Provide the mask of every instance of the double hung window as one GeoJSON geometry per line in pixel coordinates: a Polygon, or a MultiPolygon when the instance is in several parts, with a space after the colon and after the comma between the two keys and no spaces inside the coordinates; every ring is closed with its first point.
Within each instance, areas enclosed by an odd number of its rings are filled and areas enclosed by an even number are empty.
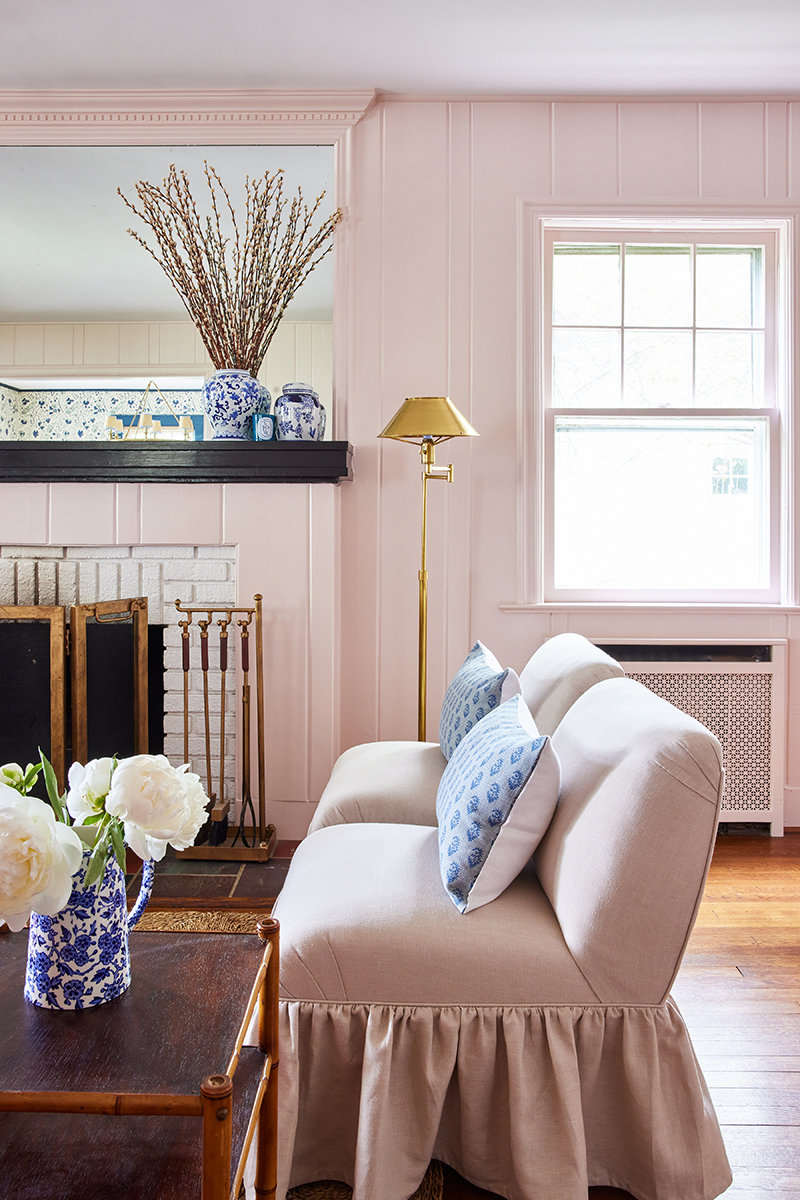
{"type": "Polygon", "coordinates": [[[546,461],[545,600],[776,602],[780,599],[780,476],[779,229],[768,224],[708,225],[697,221],[684,227],[544,227],[543,381],[546,410],[546,461]]]}

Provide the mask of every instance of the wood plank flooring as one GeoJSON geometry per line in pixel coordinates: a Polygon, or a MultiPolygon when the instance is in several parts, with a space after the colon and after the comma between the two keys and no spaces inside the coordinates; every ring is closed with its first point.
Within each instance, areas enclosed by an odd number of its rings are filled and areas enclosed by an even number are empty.
{"type": "MultiPolygon", "coordinates": [[[[719,1117],[734,1179],[725,1200],[800,1200],[800,832],[779,838],[733,835],[719,836],[699,916],[673,994],[686,1020],[719,1117]]],[[[495,1200],[487,1193],[471,1186],[448,1169],[445,1180],[444,1200],[495,1200]]],[[[589,1188],[589,1200],[636,1200],[615,1188],[589,1188]]]]}

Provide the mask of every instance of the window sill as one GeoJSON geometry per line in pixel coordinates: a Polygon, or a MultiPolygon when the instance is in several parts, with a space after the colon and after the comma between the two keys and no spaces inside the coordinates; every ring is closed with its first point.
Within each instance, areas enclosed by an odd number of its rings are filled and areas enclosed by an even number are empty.
{"type": "Polygon", "coordinates": [[[724,602],[680,602],[658,603],[638,601],[566,601],[523,604],[499,604],[500,611],[512,614],[564,612],[582,612],[627,613],[638,611],[669,614],[677,611],[712,615],[720,612],[759,615],[800,615],[800,606],[779,603],[763,604],[724,602]]]}

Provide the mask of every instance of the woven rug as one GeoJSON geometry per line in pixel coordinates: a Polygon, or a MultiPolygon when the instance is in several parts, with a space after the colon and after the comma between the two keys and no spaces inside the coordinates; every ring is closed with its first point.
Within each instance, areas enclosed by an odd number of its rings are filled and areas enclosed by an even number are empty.
{"type": "Polygon", "coordinates": [[[157,932],[199,932],[241,934],[255,934],[258,921],[270,915],[270,905],[255,911],[223,910],[202,911],[181,909],[145,911],[134,931],[157,932]]]}
{"type": "MultiPolygon", "coordinates": [[[[304,1185],[290,1190],[287,1194],[287,1200],[351,1200],[352,1190],[347,1184],[332,1181],[322,1181],[304,1185]]],[[[441,1163],[432,1160],[419,1188],[409,1200],[442,1200],[443,1192],[443,1175],[441,1163]]]]}

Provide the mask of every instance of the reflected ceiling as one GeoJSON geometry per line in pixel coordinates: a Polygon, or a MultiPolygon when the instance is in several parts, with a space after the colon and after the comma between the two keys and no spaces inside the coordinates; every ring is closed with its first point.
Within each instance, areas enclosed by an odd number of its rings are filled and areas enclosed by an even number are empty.
{"type": "MultiPolygon", "coordinates": [[[[131,226],[147,237],[147,228],[133,216],[116,193],[118,186],[134,201],[134,183],[141,178],[159,184],[171,163],[187,170],[200,211],[205,190],[203,159],[216,168],[231,195],[238,220],[244,218],[244,178],[284,168],[284,194],[291,197],[299,184],[307,201],[327,192],[319,211],[326,216],[333,210],[333,148],[325,146],[256,147],[252,146],[183,147],[0,147],[0,321],[178,321],[190,319],[164,273],[126,231],[131,226]]],[[[286,312],[291,320],[332,320],[333,260],[329,254],[307,281],[286,312]]]]}

